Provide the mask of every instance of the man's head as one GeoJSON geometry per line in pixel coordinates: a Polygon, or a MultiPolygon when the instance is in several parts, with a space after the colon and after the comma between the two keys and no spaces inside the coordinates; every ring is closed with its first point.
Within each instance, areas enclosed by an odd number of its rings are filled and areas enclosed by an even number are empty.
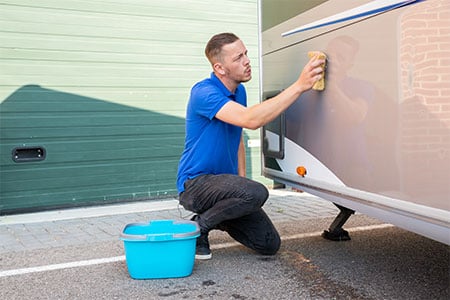
{"type": "Polygon", "coordinates": [[[332,73],[337,76],[344,76],[353,66],[354,61],[357,54],[359,50],[359,45],[358,41],[353,38],[349,36],[343,35],[345,36],[339,36],[330,41],[327,47],[326,53],[329,57],[330,64],[329,73],[332,73]]]}
{"type": "Polygon", "coordinates": [[[213,36],[209,41],[206,46],[205,50],[205,54],[212,66],[215,62],[221,61],[221,54],[223,46],[236,42],[236,41],[240,39],[234,34],[232,33],[221,33],[213,36]]]}
{"type": "Polygon", "coordinates": [[[250,61],[247,55],[247,49],[241,40],[234,33],[221,33],[213,36],[209,41],[205,49],[205,53],[212,66],[215,73],[230,90],[233,90],[240,83],[249,81],[251,78],[251,70],[250,61]]]}

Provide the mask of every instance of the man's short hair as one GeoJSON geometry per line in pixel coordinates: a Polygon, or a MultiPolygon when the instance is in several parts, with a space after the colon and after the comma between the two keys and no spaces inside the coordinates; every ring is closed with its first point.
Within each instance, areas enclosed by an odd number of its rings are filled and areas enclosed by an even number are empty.
{"type": "Polygon", "coordinates": [[[208,42],[205,49],[205,54],[211,64],[213,64],[217,61],[221,61],[221,51],[223,46],[232,43],[240,39],[234,34],[232,33],[221,33],[213,36],[208,42]]]}

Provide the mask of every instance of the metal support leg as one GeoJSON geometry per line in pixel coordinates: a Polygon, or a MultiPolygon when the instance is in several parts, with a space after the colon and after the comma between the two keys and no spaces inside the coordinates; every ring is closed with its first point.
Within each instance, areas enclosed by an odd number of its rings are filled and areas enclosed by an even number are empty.
{"type": "Polygon", "coordinates": [[[355,213],[356,212],[352,210],[334,203],[338,208],[339,208],[340,212],[330,226],[328,230],[326,230],[322,233],[322,237],[334,241],[346,241],[351,239],[347,231],[342,228],[342,227],[349,218],[351,215],[355,213]]]}

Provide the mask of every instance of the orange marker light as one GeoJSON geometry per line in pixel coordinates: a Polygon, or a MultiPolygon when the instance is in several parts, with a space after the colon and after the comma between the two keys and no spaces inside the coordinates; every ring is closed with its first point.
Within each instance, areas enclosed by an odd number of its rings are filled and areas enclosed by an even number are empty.
{"type": "Polygon", "coordinates": [[[298,166],[296,169],[297,174],[303,177],[307,174],[307,171],[305,167],[303,166],[298,166]]]}

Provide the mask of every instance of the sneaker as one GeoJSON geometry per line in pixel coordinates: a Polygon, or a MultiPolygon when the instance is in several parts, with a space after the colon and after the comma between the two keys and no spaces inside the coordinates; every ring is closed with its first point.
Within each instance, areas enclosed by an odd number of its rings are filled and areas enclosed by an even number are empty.
{"type": "MultiPolygon", "coordinates": [[[[196,248],[195,259],[202,260],[207,260],[212,258],[212,255],[210,249],[208,237],[208,232],[204,233],[200,233],[202,234],[197,238],[196,243],[196,248]]],[[[194,215],[191,219],[193,221],[198,223],[199,216],[198,215],[194,215]]]]}
{"type": "Polygon", "coordinates": [[[207,260],[212,258],[211,250],[210,249],[208,237],[208,233],[201,233],[201,235],[197,238],[196,243],[196,248],[195,259],[202,260],[207,260]]]}

